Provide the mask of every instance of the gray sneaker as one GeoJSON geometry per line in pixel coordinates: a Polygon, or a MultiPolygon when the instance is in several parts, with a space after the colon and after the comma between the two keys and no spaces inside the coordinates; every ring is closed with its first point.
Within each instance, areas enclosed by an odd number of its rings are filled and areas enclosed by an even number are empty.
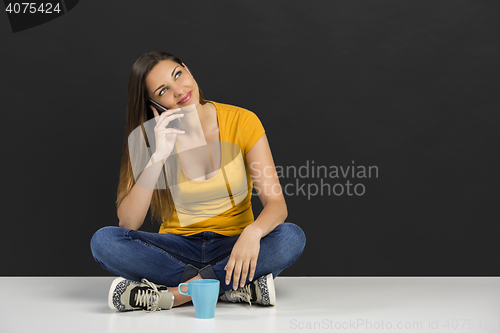
{"type": "Polygon", "coordinates": [[[223,301],[236,302],[247,302],[251,305],[252,303],[259,304],[266,306],[274,306],[276,303],[276,299],[273,276],[272,273],[262,276],[248,284],[235,290],[230,290],[226,291],[219,299],[223,301]]]}
{"type": "Polygon", "coordinates": [[[147,279],[142,279],[142,282],[138,282],[119,277],[113,281],[110,289],[108,299],[108,304],[111,309],[121,311],[128,311],[141,309],[150,312],[161,310],[168,310],[172,308],[174,301],[174,297],[172,293],[168,291],[167,287],[163,285],[157,285],[148,281],[147,279]]]}

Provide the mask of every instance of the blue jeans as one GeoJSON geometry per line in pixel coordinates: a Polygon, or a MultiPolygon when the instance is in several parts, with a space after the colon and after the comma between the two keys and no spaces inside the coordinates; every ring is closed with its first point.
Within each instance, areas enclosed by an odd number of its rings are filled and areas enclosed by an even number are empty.
{"type": "MultiPolygon", "coordinates": [[[[175,286],[199,274],[204,278],[218,279],[221,283],[220,295],[226,290],[232,289],[232,278],[228,285],[225,284],[226,271],[224,269],[229,259],[233,247],[240,235],[230,237],[211,232],[204,232],[189,236],[143,232],[117,227],[104,227],[97,231],[91,239],[91,250],[96,261],[105,269],[119,276],[132,280],[139,281],[143,278],[155,283],[170,286],[175,286]]],[[[291,265],[300,257],[305,245],[305,235],[301,228],[291,223],[284,223],[279,225],[261,240],[254,280],[261,276],[271,273],[275,279],[286,267],[291,265]]]]}

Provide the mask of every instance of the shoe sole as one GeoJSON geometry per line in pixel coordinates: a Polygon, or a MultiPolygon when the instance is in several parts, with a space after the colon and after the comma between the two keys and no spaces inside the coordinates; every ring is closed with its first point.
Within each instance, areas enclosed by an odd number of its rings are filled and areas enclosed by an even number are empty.
{"type": "Polygon", "coordinates": [[[269,295],[270,303],[269,305],[274,306],[276,303],[276,295],[275,290],[273,277],[272,273],[271,273],[266,276],[269,295]]]}
{"type": "Polygon", "coordinates": [[[114,306],[113,301],[113,295],[116,288],[118,284],[124,280],[126,279],[122,277],[117,277],[112,283],[109,291],[108,298],[108,306],[112,309],[116,311],[120,311],[114,306]]]}

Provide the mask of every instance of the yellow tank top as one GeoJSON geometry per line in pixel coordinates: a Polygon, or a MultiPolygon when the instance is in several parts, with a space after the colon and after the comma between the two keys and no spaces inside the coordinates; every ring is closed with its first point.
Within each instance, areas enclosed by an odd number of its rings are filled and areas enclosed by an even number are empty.
{"type": "Polygon", "coordinates": [[[228,236],[240,235],[245,227],[254,221],[251,202],[253,183],[245,156],[257,141],[261,138],[265,131],[258,117],[252,112],[246,109],[226,104],[209,101],[216,107],[219,129],[221,153],[221,166],[214,177],[201,181],[195,181],[191,179],[183,172],[179,173],[180,181],[178,187],[183,204],[177,203],[171,220],[163,221],[158,233],[167,233],[187,236],[206,231],[210,231],[228,236]]]}

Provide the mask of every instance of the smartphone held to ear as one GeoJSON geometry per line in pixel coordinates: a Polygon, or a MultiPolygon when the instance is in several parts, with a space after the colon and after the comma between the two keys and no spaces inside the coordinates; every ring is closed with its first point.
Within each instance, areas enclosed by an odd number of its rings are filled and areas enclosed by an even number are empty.
{"type": "MultiPolygon", "coordinates": [[[[163,113],[163,112],[167,111],[167,108],[156,102],[151,99],[149,99],[149,104],[147,108],[147,119],[149,120],[154,118],[154,114],[149,105],[151,105],[155,107],[159,114],[163,113]]],[[[176,128],[182,130],[183,130],[183,128],[182,123],[180,118],[176,118],[169,122],[166,128],[176,128]]]]}

